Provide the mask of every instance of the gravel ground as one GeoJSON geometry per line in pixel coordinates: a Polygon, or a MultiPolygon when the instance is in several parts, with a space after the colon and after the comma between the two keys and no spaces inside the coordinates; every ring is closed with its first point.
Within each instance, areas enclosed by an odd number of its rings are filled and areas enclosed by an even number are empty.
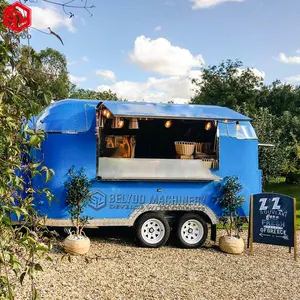
{"type": "MultiPolygon", "coordinates": [[[[43,261],[44,272],[39,274],[36,283],[41,299],[175,299],[300,299],[300,256],[298,262],[294,262],[293,255],[288,253],[288,248],[254,244],[254,255],[250,257],[248,248],[242,255],[231,255],[220,252],[213,243],[207,242],[205,246],[194,250],[177,248],[172,242],[168,245],[159,249],[140,248],[136,246],[131,238],[132,232],[128,229],[110,229],[108,233],[102,230],[91,230],[86,234],[91,237],[91,247],[88,257],[100,256],[98,261],[94,260],[88,263],[84,257],[73,257],[71,264],[68,260],[60,261],[64,253],[60,246],[55,247],[52,255],[54,262],[43,261]]],[[[16,290],[16,299],[29,299],[28,289],[24,288],[16,290]]],[[[300,231],[298,231],[298,250],[300,245],[300,231]]],[[[245,245],[247,234],[243,233],[245,245]]]]}

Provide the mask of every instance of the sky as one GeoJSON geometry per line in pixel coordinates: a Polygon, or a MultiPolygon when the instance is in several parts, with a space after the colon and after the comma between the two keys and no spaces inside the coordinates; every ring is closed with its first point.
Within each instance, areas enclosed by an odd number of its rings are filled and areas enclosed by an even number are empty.
{"type": "MultiPolygon", "coordinates": [[[[53,35],[46,35],[32,28],[30,43],[37,51],[51,47],[63,53],[67,57],[70,80],[81,88],[103,91],[110,89],[119,96],[134,101],[168,102],[172,100],[178,103],[185,103],[194,95],[193,86],[189,78],[201,78],[201,67],[218,64],[227,59],[240,59],[245,67],[249,67],[268,84],[277,79],[294,84],[300,84],[300,0],[100,0],[88,0],[88,5],[96,5],[91,11],[92,17],[85,9],[69,9],[75,16],[71,18],[65,14],[60,6],[52,5],[41,0],[35,0],[36,4],[29,1],[25,4],[31,8],[33,13],[32,27],[48,32],[48,26],[64,40],[64,46],[53,35]]],[[[75,0],[73,4],[82,6],[82,0],[75,0]]],[[[57,0],[62,3],[67,1],[57,0]]]]}

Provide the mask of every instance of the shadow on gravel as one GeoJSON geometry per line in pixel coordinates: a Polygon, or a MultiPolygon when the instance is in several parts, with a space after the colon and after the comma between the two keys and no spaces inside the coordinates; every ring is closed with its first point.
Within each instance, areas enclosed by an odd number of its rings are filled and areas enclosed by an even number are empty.
{"type": "MultiPolygon", "coordinates": [[[[102,227],[98,228],[87,228],[84,230],[85,234],[89,237],[91,241],[97,241],[105,243],[116,244],[126,246],[139,247],[135,239],[135,231],[133,227],[102,227]]],[[[169,239],[165,246],[172,248],[180,248],[185,249],[179,246],[178,244],[174,230],[173,232],[172,230],[169,239]]],[[[214,245],[214,243],[210,241],[210,237],[208,234],[207,242],[200,248],[205,250],[212,251],[219,250],[218,246],[214,245]]],[[[49,230],[55,230],[59,235],[59,240],[62,241],[67,235],[63,228],[59,227],[53,227],[49,230]]]]}
{"type": "MultiPolygon", "coordinates": [[[[133,228],[127,227],[102,227],[98,228],[88,228],[84,229],[85,235],[91,239],[91,242],[92,240],[99,241],[103,240],[107,243],[119,243],[127,245],[134,245],[135,243],[135,233],[133,228]]],[[[62,227],[53,227],[48,229],[56,231],[59,235],[59,240],[63,240],[67,235],[67,234],[62,227]]]]}

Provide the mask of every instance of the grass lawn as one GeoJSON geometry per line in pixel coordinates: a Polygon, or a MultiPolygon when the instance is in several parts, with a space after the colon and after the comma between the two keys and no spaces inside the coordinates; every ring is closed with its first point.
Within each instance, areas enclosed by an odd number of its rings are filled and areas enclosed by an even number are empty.
{"type": "Polygon", "coordinates": [[[297,230],[300,230],[300,186],[289,184],[284,183],[284,178],[277,180],[276,182],[272,182],[264,186],[264,192],[272,192],[282,194],[284,194],[291,197],[296,198],[297,204],[296,202],[297,210],[296,214],[297,212],[296,220],[297,230]]]}

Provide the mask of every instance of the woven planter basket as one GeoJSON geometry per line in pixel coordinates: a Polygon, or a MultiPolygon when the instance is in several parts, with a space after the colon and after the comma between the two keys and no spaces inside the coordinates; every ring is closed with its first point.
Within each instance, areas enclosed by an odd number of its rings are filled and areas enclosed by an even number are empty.
{"type": "Polygon", "coordinates": [[[75,255],[81,255],[85,254],[89,251],[90,245],[90,239],[86,237],[83,239],[75,239],[70,236],[68,236],[64,241],[64,250],[68,253],[75,255]]]}
{"type": "Polygon", "coordinates": [[[239,254],[243,253],[244,249],[244,242],[242,238],[235,237],[231,236],[221,236],[219,240],[219,246],[221,250],[221,251],[232,254],[239,254]]]}
{"type": "Polygon", "coordinates": [[[195,143],[189,142],[185,142],[177,141],[179,142],[175,142],[175,147],[177,154],[181,155],[185,155],[188,156],[193,154],[195,147],[195,143]]]}

